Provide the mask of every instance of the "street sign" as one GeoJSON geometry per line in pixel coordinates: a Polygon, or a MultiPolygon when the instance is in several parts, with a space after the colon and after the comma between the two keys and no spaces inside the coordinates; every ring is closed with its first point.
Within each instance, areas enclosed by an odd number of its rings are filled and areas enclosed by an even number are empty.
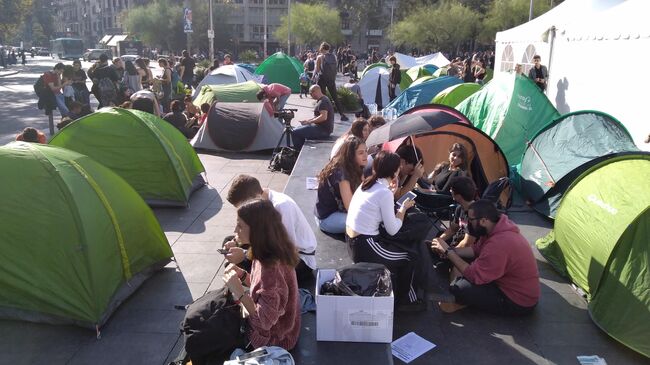
{"type": "Polygon", "coordinates": [[[207,31],[208,37],[209,39],[213,39],[214,37],[214,32],[213,30],[209,30],[207,31]]]}
{"type": "Polygon", "coordinates": [[[184,32],[187,33],[191,33],[193,32],[192,25],[192,12],[189,8],[185,8],[183,9],[184,15],[184,32]]]}

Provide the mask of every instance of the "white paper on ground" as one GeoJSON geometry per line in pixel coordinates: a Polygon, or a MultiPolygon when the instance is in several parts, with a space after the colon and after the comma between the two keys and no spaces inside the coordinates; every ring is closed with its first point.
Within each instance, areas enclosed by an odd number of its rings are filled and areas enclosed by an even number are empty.
{"type": "Polygon", "coordinates": [[[392,342],[391,346],[392,354],[399,359],[406,363],[410,363],[413,360],[430,350],[436,347],[436,345],[426,340],[413,332],[409,332],[409,333],[392,342]]]}
{"type": "Polygon", "coordinates": [[[581,365],[607,365],[605,359],[600,357],[596,355],[593,355],[589,356],[577,356],[577,358],[581,365]]]}
{"type": "Polygon", "coordinates": [[[306,177],[306,189],[309,190],[317,190],[318,188],[318,178],[316,177],[306,177]]]}

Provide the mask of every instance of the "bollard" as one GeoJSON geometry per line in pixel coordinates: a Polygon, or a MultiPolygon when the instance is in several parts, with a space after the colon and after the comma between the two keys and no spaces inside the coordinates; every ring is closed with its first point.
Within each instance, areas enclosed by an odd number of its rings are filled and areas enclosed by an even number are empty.
{"type": "Polygon", "coordinates": [[[49,124],[49,128],[50,136],[53,136],[55,132],[54,131],[54,126],[53,113],[51,110],[49,114],[48,113],[49,124]]]}

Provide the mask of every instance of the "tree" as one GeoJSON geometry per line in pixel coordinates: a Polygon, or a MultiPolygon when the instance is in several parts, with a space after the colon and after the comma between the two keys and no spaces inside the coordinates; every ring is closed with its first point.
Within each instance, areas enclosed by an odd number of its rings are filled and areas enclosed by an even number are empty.
{"type": "Polygon", "coordinates": [[[403,20],[398,22],[389,33],[389,37],[393,43],[399,46],[413,46],[423,49],[433,49],[449,51],[454,50],[458,51],[461,44],[472,39],[480,20],[479,14],[456,1],[446,1],[434,6],[425,6],[416,9],[403,20]]]}
{"type": "Polygon", "coordinates": [[[17,34],[19,26],[23,22],[25,17],[29,12],[32,6],[32,0],[0,0],[0,44],[4,43],[9,38],[17,34]]]}
{"type": "MultiPolygon", "coordinates": [[[[324,41],[334,44],[341,42],[343,38],[341,32],[341,20],[338,11],[329,8],[323,4],[312,4],[297,3],[291,7],[291,35],[297,44],[312,46],[324,41]]],[[[286,16],[281,17],[281,24],[274,33],[276,39],[287,39],[288,35],[288,20],[286,16]]]]}
{"type": "Polygon", "coordinates": [[[123,22],[128,32],[135,35],[149,45],[160,47],[167,50],[171,50],[183,48],[185,43],[185,35],[183,32],[182,5],[168,0],[157,0],[147,5],[136,7],[126,10],[123,14],[123,22]]]}
{"type": "MultiPolygon", "coordinates": [[[[479,40],[488,43],[492,43],[496,37],[496,32],[506,30],[524,23],[528,21],[529,15],[530,0],[494,0],[489,9],[483,21],[483,31],[478,35],[479,40]]],[[[534,1],[534,6],[533,17],[540,15],[550,9],[550,4],[546,1],[534,1]]]]}

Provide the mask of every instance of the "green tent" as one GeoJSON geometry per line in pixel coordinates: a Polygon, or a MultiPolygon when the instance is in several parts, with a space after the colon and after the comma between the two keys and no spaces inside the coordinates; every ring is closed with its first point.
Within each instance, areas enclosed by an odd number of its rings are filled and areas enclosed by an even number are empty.
{"type": "Polygon", "coordinates": [[[606,159],[610,158],[612,154],[638,151],[631,137],[623,125],[611,116],[597,111],[581,111],[567,114],[554,121],[536,135],[528,145],[522,160],[520,172],[520,190],[525,196],[531,206],[543,215],[553,218],[566,190],[574,180],[590,167],[606,159]]]}
{"type": "Polygon", "coordinates": [[[431,75],[432,76],[425,76],[421,77],[416,80],[412,82],[410,86],[416,86],[428,81],[438,78],[439,77],[435,76],[431,75]]]}
{"type": "Polygon", "coordinates": [[[261,89],[260,85],[254,81],[248,81],[243,83],[219,85],[206,85],[202,86],[197,96],[193,102],[197,107],[205,103],[211,104],[215,101],[224,102],[258,102],[256,95],[261,89]]]}
{"type": "MultiPolygon", "coordinates": [[[[431,66],[429,65],[424,66],[420,66],[412,67],[406,70],[406,73],[412,82],[419,79],[419,78],[432,75],[430,68],[426,66],[431,66]]],[[[410,84],[405,86],[407,87],[411,84],[409,83],[410,84]]],[[[405,88],[401,89],[404,90],[405,88]]]]}
{"type": "Polygon", "coordinates": [[[414,79],[411,78],[408,73],[408,69],[402,69],[400,70],[401,76],[401,80],[399,85],[399,89],[403,91],[404,90],[410,86],[414,79]]]}
{"type": "Polygon", "coordinates": [[[292,92],[296,93],[300,92],[299,78],[303,71],[303,66],[296,60],[288,56],[282,52],[277,52],[266,59],[261,63],[255,71],[255,74],[260,75],[264,75],[265,83],[280,83],[292,89],[292,92]]]}
{"type": "Polygon", "coordinates": [[[589,302],[588,307],[591,318],[605,332],[628,347],[650,358],[650,248],[648,242],[650,228],[650,153],[638,153],[632,155],[616,156],[594,166],[582,174],[567,191],[558,209],[553,231],[546,237],[537,241],[538,249],[558,271],[566,275],[587,294],[589,302]]]}
{"type": "Polygon", "coordinates": [[[389,67],[386,63],[380,62],[376,63],[374,63],[369,65],[365,67],[361,74],[360,78],[362,78],[366,73],[368,71],[373,68],[378,67],[388,68],[389,67]]]}
{"type": "Polygon", "coordinates": [[[512,74],[501,74],[498,78],[485,85],[481,89],[459,104],[456,109],[466,115],[476,127],[482,130],[497,142],[512,165],[519,165],[527,142],[541,129],[560,116],[558,112],[548,99],[528,77],[512,74]]]}
{"type": "Polygon", "coordinates": [[[435,96],[431,101],[431,103],[446,105],[454,108],[464,100],[476,92],[481,88],[481,85],[474,83],[464,83],[462,84],[454,85],[442,91],[435,96]]]}
{"type": "Polygon", "coordinates": [[[205,171],[196,153],[181,133],[171,124],[149,113],[118,108],[104,108],[70,124],[57,133],[49,143],[53,145],[63,147],[87,155],[112,170],[123,178],[151,205],[172,206],[187,206],[190,194],[205,184],[201,172],[205,171]]]}
{"type": "Polygon", "coordinates": [[[442,67],[435,71],[432,75],[433,76],[437,78],[438,77],[447,76],[448,74],[448,68],[446,67],[442,67]]]}
{"type": "Polygon", "coordinates": [[[0,177],[0,195],[4,198],[0,210],[0,220],[4,228],[0,232],[0,317],[41,322],[74,324],[90,328],[102,325],[125,299],[131,294],[155,271],[168,263],[173,254],[165,236],[151,210],[134,190],[115,173],[86,156],[58,147],[30,143],[14,142],[0,148],[0,169],[5,172],[0,177]]]}

